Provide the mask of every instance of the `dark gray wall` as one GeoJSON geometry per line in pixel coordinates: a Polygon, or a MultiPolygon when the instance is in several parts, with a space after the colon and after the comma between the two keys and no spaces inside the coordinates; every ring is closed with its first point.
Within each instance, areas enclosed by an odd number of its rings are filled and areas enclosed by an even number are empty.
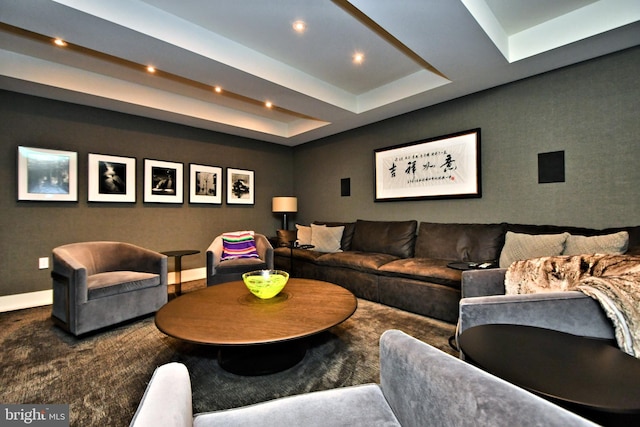
{"type": "Polygon", "coordinates": [[[394,220],[413,219],[436,222],[512,222],[582,226],[598,228],[640,224],[640,154],[640,47],[632,49],[437,105],[298,147],[294,153],[295,191],[299,198],[298,222],[305,223],[315,220],[335,220],[352,221],[356,219],[394,220]],[[478,127],[482,130],[482,171],[483,195],[481,199],[437,200],[373,203],[373,149],[380,148],[452,133],[478,127]],[[538,184],[537,153],[565,150],[566,183],[538,184]],[[340,178],[351,177],[351,197],[340,197],[340,178]]]}
{"type": "Polygon", "coordinates": [[[282,220],[271,213],[271,196],[292,194],[292,148],[276,145],[143,118],[8,92],[0,90],[0,145],[2,152],[0,175],[1,223],[0,296],[51,289],[50,270],[38,270],[38,258],[50,255],[53,247],[71,242],[91,240],[111,240],[126,241],[159,251],[178,249],[199,249],[202,254],[183,258],[183,269],[202,268],[205,264],[205,250],[216,235],[224,231],[250,229],[272,236],[282,220]],[[18,145],[78,152],[79,202],[18,202],[16,186],[16,158],[18,145]],[[188,163],[255,170],[256,179],[255,206],[223,205],[188,204],[188,163]],[[87,202],[87,162],[88,152],[137,158],[137,202],[133,204],[87,202]],[[184,205],[143,204],[143,158],[183,162],[185,175],[184,205]]]}

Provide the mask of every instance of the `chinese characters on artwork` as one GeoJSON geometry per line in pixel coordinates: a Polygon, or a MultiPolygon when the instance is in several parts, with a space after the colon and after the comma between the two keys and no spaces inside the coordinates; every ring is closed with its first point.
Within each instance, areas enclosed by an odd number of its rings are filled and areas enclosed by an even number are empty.
{"type": "Polygon", "coordinates": [[[446,150],[439,150],[437,151],[428,151],[420,153],[414,153],[396,156],[391,159],[391,164],[388,168],[389,177],[392,179],[397,179],[401,181],[405,184],[415,184],[431,182],[451,182],[456,180],[454,172],[458,169],[456,157],[446,150]]]}

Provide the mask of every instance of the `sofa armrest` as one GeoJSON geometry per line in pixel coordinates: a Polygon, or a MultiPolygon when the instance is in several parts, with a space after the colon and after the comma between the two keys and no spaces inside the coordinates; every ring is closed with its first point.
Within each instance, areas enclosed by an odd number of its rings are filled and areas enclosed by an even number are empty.
{"type": "Polygon", "coordinates": [[[461,294],[462,298],[471,297],[495,295],[505,295],[505,290],[504,281],[507,269],[497,268],[499,269],[477,270],[471,270],[463,271],[461,278],[461,294]]]}
{"type": "Polygon", "coordinates": [[[163,365],[156,369],[148,385],[130,425],[132,427],[154,427],[163,425],[181,427],[193,426],[191,383],[187,368],[182,364],[173,362],[163,365]]]}
{"type": "Polygon", "coordinates": [[[380,345],[380,371],[381,385],[384,395],[401,425],[415,427],[432,425],[443,426],[517,426],[528,425],[561,426],[594,426],[596,425],[552,403],[477,368],[397,330],[390,330],[382,335],[380,345]]]}
{"type": "Polygon", "coordinates": [[[614,339],[614,332],[613,325],[597,301],[578,291],[567,291],[517,295],[509,295],[465,298],[461,299],[459,306],[459,321],[458,334],[471,327],[484,324],[510,324],[534,326],[570,333],[575,335],[608,339],[614,339]]]}

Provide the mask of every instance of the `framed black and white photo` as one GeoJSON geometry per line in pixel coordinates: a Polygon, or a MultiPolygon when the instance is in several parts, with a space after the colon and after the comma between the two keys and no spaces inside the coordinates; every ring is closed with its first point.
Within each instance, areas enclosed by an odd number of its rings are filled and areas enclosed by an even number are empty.
{"type": "Polygon", "coordinates": [[[241,204],[254,205],[255,196],[255,186],[254,171],[230,168],[227,168],[227,204],[241,204]]]}
{"type": "Polygon", "coordinates": [[[64,151],[18,146],[18,201],[78,201],[77,152],[64,151]]]}
{"type": "Polygon", "coordinates": [[[218,204],[222,204],[222,168],[218,167],[195,164],[190,164],[190,177],[189,202],[192,203],[218,204]]]}
{"type": "Polygon", "coordinates": [[[183,163],[172,162],[148,159],[144,159],[144,202],[153,203],[183,203],[183,163]]]}
{"type": "Polygon", "coordinates": [[[88,202],[122,202],[135,203],[136,199],[136,159],[134,158],[97,154],[90,153],[88,156],[88,202]]]}
{"type": "Polygon", "coordinates": [[[480,143],[480,129],[474,129],[411,143],[374,150],[375,178],[375,201],[389,201],[458,198],[481,198],[480,143]]]}

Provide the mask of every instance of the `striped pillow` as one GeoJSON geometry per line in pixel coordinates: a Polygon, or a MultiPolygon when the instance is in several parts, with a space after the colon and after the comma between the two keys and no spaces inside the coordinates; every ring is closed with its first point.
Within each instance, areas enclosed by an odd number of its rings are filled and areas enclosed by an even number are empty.
{"type": "Polygon", "coordinates": [[[221,260],[222,261],[240,258],[259,258],[256,247],[254,235],[254,231],[240,231],[236,232],[222,233],[223,250],[221,260]]]}

